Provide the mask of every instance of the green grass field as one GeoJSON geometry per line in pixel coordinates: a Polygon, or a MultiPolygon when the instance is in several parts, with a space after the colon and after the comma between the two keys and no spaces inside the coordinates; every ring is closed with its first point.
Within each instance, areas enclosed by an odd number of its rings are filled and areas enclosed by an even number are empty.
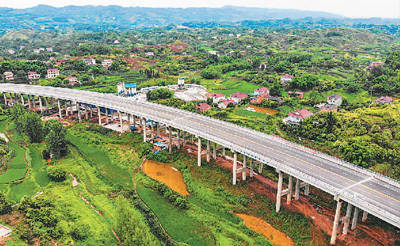
{"type": "Polygon", "coordinates": [[[202,79],[200,84],[207,88],[210,91],[214,93],[221,93],[227,96],[228,96],[232,93],[238,92],[239,91],[245,93],[253,93],[255,89],[261,87],[259,86],[245,81],[223,80],[206,80],[202,79]]]}

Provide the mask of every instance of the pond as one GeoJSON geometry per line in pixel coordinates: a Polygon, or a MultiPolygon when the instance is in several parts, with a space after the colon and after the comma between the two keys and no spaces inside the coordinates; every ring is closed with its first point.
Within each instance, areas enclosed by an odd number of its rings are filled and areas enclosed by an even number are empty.
{"type": "Polygon", "coordinates": [[[180,171],[170,164],[150,160],[146,160],[142,168],[144,173],[150,177],[166,185],[173,190],[180,194],[184,196],[188,195],[187,187],[184,181],[182,173],[180,171]]]}
{"type": "Polygon", "coordinates": [[[245,226],[258,233],[261,234],[269,240],[273,245],[278,246],[294,246],[295,244],[293,240],[284,233],[276,229],[272,226],[263,220],[257,217],[249,215],[243,214],[234,214],[239,218],[243,219],[245,226]]]}
{"type": "Polygon", "coordinates": [[[259,107],[254,105],[250,105],[249,107],[253,109],[257,112],[259,112],[271,115],[277,114],[279,111],[279,110],[268,108],[259,107]]]}

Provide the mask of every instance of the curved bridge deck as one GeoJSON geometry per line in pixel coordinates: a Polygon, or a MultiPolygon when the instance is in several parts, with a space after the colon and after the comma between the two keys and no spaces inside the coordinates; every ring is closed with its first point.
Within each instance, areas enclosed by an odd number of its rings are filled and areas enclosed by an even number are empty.
{"type": "Polygon", "coordinates": [[[400,184],[396,181],[329,156],[270,135],[248,129],[226,122],[214,119],[197,114],[160,105],[146,102],[140,102],[108,94],[62,88],[46,87],[28,85],[8,84],[0,84],[0,92],[6,92],[47,97],[89,104],[112,109],[153,120],[193,134],[221,145],[243,154],[282,171],[283,172],[300,179],[351,204],[395,226],[400,228],[400,184]]]}

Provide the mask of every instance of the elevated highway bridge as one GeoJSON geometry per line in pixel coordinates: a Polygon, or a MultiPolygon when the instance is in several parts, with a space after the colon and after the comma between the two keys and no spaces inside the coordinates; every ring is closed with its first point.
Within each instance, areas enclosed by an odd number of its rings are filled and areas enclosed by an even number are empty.
{"type": "MultiPolygon", "coordinates": [[[[354,229],[358,219],[359,210],[363,210],[363,220],[369,214],[373,215],[400,229],[400,183],[389,178],[335,158],[273,136],[242,127],[237,125],[190,112],[148,102],[141,102],[113,95],[87,91],[30,85],[8,84],[4,83],[0,86],[0,91],[4,96],[5,101],[11,96],[26,102],[27,95],[37,97],[42,108],[41,98],[52,98],[58,100],[59,115],[62,117],[60,102],[72,102],[76,105],[94,105],[98,108],[99,123],[101,123],[101,115],[100,108],[117,110],[121,114],[136,118],[150,120],[193,135],[198,138],[198,162],[201,166],[201,139],[207,139],[207,159],[209,159],[210,141],[231,150],[234,156],[233,167],[233,184],[236,184],[237,174],[242,172],[242,178],[246,178],[246,158],[250,166],[251,175],[253,175],[253,161],[275,168],[279,175],[276,209],[279,212],[282,196],[287,194],[289,203],[292,198],[294,188],[294,197],[298,199],[300,186],[300,182],[305,183],[306,193],[309,184],[334,196],[337,203],[336,215],[333,224],[331,243],[334,245],[341,216],[340,212],[343,200],[348,204],[344,221],[343,233],[347,233],[349,226],[354,229]],[[283,174],[289,175],[289,182],[287,192],[282,192],[283,174]],[[237,154],[242,154],[244,158],[242,163],[245,168],[237,169],[237,154]]],[[[80,116],[80,107],[78,107],[78,115],[80,116]]],[[[92,114],[93,106],[90,110],[92,114]]]]}

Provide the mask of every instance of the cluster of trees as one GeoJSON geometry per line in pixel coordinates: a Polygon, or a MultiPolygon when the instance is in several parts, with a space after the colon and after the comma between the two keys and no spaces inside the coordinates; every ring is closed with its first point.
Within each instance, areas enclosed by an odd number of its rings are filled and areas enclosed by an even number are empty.
{"type": "Polygon", "coordinates": [[[170,90],[166,88],[161,88],[150,91],[146,94],[147,98],[147,100],[154,101],[162,99],[165,99],[172,98],[174,94],[173,91],[170,90]]]}
{"type": "Polygon", "coordinates": [[[11,120],[15,123],[17,131],[24,134],[28,137],[30,142],[35,143],[41,142],[44,138],[47,148],[43,156],[47,158],[50,154],[55,158],[59,158],[67,154],[67,142],[65,137],[66,133],[66,130],[63,125],[59,122],[55,120],[50,120],[44,123],[42,123],[40,115],[34,112],[30,111],[26,111],[24,107],[20,104],[16,104],[10,110],[10,114],[11,120]]]}

